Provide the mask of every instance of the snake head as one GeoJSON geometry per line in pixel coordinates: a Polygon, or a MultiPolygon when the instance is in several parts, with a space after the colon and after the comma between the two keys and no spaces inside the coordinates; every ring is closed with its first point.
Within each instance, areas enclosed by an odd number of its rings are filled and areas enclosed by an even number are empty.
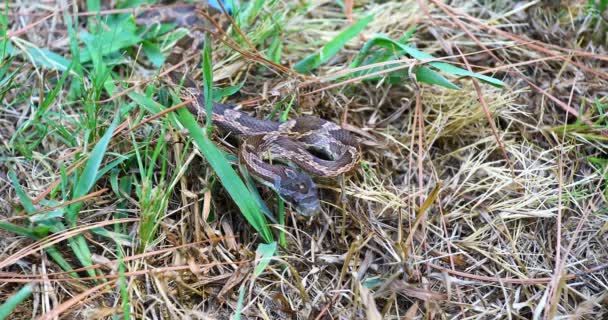
{"type": "Polygon", "coordinates": [[[284,170],[284,178],[279,180],[275,181],[275,187],[282,199],[291,205],[301,214],[305,216],[312,216],[318,212],[320,208],[320,204],[316,185],[310,176],[292,169],[287,166],[284,170]]]}

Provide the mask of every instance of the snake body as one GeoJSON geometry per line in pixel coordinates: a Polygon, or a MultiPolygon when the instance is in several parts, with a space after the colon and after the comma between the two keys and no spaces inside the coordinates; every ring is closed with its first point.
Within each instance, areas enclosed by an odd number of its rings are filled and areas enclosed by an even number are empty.
{"type": "MultiPolygon", "coordinates": [[[[317,212],[320,208],[317,186],[310,175],[325,177],[333,177],[352,171],[359,158],[359,153],[357,140],[335,123],[311,116],[293,119],[283,123],[267,120],[257,119],[235,109],[235,105],[214,103],[211,117],[214,124],[225,131],[240,137],[242,141],[239,151],[239,159],[258,181],[276,191],[280,197],[302,214],[309,216],[317,212]],[[301,172],[298,168],[306,172],[301,172]]],[[[194,8],[175,8],[156,11],[149,11],[137,17],[139,23],[172,22],[180,26],[187,26],[191,23],[200,23],[190,16],[195,12],[194,8]]],[[[192,80],[172,71],[169,75],[171,85],[182,88],[181,92],[186,94],[195,101],[188,106],[189,111],[199,118],[206,117],[204,96],[192,80]]]]}
{"type": "MultiPolygon", "coordinates": [[[[239,159],[258,181],[276,191],[279,196],[303,215],[310,216],[316,213],[320,208],[317,186],[309,174],[321,177],[333,177],[352,171],[360,157],[356,141],[348,132],[331,122],[315,117],[296,118],[283,123],[258,119],[233,109],[235,105],[227,105],[214,103],[212,119],[213,123],[225,131],[241,137],[242,142],[239,151],[239,159]],[[308,173],[300,172],[295,168],[299,168],[308,173]]],[[[203,94],[197,94],[195,103],[189,106],[189,111],[198,117],[206,117],[203,94]]]]}

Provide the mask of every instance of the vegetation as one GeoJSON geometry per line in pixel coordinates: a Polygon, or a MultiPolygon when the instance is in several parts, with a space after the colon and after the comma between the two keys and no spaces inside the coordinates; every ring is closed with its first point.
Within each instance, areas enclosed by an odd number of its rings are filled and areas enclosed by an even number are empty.
{"type": "Polygon", "coordinates": [[[254,0],[228,3],[231,16],[197,2],[207,22],[204,35],[170,23],[138,25],[133,14],[165,5],[159,1],[59,1],[42,5],[39,1],[4,1],[0,22],[0,141],[0,319],[52,319],[59,317],[106,319],[173,318],[230,319],[450,319],[473,318],[546,319],[562,318],[597,319],[608,316],[607,96],[608,80],[608,1],[551,2],[459,1],[303,1],[254,0]],[[171,70],[183,71],[200,84],[208,111],[213,100],[234,102],[251,115],[280,121],[311,114],[338,123],[361,139],[362,160],[354,173],[334,180],[318,180],[324,212],[313,218],[300,216],[271,191],[257,184],[235,156],[237,150],[210,121],[199,121],[183,107],[189,100],[164,81],[171,70]],[[204,37],[202,48],[196,48],[193,37],[204,37]]]}

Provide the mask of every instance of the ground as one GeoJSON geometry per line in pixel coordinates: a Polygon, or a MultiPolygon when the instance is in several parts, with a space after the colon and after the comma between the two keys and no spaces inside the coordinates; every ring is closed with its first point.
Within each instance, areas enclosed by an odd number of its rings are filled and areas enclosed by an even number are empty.
{"type": "Polygon", "coordinates": [[[608,1],[324,1],[243,1],[232,9],[232,18],[198,1],[203,32],[173,24],[135,23],[134,14],[180,4],[149,1],[16,1],[3,4],[0,92],[0,318],[187,319],[606,319],[608,313],[608,212],[606,204],[608,76],[608,1]],[[361,159],[352,173],[333,179],[316,179],[323,210],[313,218],[300,215],[238,166],[236,142],[215,127],[193,122],[179,100],[188,99],[164,80],[173,68],[187,74],[216,100],[239,105],[243,111],[258,118],[289,119],[312,115],[340,124],[360,140],[361,159]],[[275,223],[261,213],[264,206],[275,223]]]}

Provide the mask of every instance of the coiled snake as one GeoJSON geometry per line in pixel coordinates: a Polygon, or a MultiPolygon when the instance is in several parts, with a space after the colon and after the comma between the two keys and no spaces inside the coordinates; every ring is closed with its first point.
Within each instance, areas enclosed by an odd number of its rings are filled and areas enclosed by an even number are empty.
{"type": "MultiPolygon", "coordinates": [[[[324,177],[334,177],[352,171],[359,159],[358,141],[346,131],[334,123],[312,116],[297,118],[283,123],[255,118],[234,109],[234,105],[214,103],[213,108],[212,120],[215,125],[228,132],[243,138],[239,151],[239,159],[258,181],[276,191],[278,195],[303,215],[310,216],[316,213],[320,208],[317,186],[309,174],[324,177]],[[296,166],[308,173],[297,171],[296,166]]],[[[204,96],[193,81],[176,72],[171,72],[167,81],[173,86],[182,88],[181,93],[193,98],[194,102],[188,105],[189,111],[199,118],[205,117],[204,96]]],[[[188,21],[184,16],[188,12],[182,9],[171,13],[153,14],[147,15],[163,17],[163,22],[167,22],[167,18],[179,16],[179,25],[188,21]]]]}

